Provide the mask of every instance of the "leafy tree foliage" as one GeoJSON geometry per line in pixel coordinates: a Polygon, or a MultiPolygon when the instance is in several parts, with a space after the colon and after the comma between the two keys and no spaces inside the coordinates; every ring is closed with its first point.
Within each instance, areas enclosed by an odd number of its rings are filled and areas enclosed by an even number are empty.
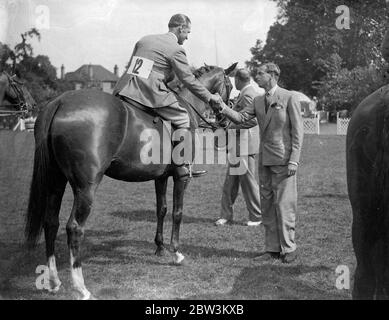
{"type": "Polygon", "coordinates": [[[388,9],[384,0],[341,0],[273,0],[277,3],[279,10],[277,20],[270,28],[265,45],[259,39],[251,50],[252,56],[251,60],[246,63],[253,72],[262,62],[273,61],[281,67],[281,81],[289,89],[301,91],[311,96],[319,96],[319,100],[329,109],[340,108],[357,104],[362,94],[369,94],[384,83],[383,72],[379,71],[384,65],[380,49],[380,45],[384,34],[388,16],[388,9]],[[340,4],[348,7],[350,11],[349,29],[340,27],[336,23],[342,12],[335,12],[340,4]],[[367,88],[363,81],[373,81],[367,88]],[[348,92],[344,99],[342,104],[342,95],[348,92]]]}
{"type": "Polygon", "coordinates": [[[21,35],[21,42],[15,45],[13,51],[8,45],[0,43],[0,72],[5,71],[11,74],[15,74],[25,82],[25,84],[40,107],[41,107],[49,101],[63,92],[72,89],[72,85],[65,81],[57,79],[56,73],[56,69],[51,63],[49,57],[42,55],[34,56],[33,47],[29,41],[34,38],[40,39],[40,34],[38,30],[34,28],[22,34],[21,35]]]}

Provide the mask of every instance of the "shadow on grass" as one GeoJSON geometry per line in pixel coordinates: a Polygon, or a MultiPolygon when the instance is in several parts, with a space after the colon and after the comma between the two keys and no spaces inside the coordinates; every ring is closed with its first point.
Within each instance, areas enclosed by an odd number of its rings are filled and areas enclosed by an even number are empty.
{"type": "Polygon", "coordinates": [[[236,278],[231,291],[226,294],[214,294],[200,295],[185,297],[185,299],[204,300],[224,300],[228,299],[237,300],[330,300],[349,299],[348,294],[342,294],[334,289],[330,290],[327,288],[320,288],[309,279],[309,273],[328,272],[333,272],[330,268],[323,266],[291,265],[286,265],[275,263],[270,263],[265,265],[243,268],[241,272],[236,278]]]}
{"type": "MultiPolygon", "coordinates": [[[[109,272],[110,265],[120,268],[121,265],[134,264],[164,266],[168,266],[172,265],[172,254],[168,252],[165,257],[158,257],[154,255],[156,248],[153,240],[147,241],[137,240],[131,239],[129,234],[121,230],[106,231],[104,230],[87,230],[85,238],[82,247],[84,265],[88,264],[100,268],[104,268],[109,272]]],[[[45,245],[42,241],[34,250],[28,251],[21,245],[15,245],[11,247],[6,243],[0,243],[1,247],[7,249],[1,249],[0,252],[4,259],[0,261],[0,296],[5,299],[50,299],[50,295],[44,294],[36,289],[34,284],[37,276],[35,272],[38,265],[46,263],[45,250],[45,245]]],[[[188,261],[200,258],[220,257],[237,258],[250,258],[255,256],[255,253],[246,252],[229,249],[217,249],[193,245],[182,245],[180,251],[186,256],[188,261]]],[[[57,268],[59,272],[69,270],[69,254],[66,233],[62,233],[57,237],[56,244],[56,256],[57,268]]],[[[165,247],[169,250],[168,242],[165,247]]]]}
{"type": "Polygon", "coordinates": [[[348,195],[346,194],[337,194],[327,193],[323,193],[321,194],[304,194],[303,193],[302,198],[335,198],[344,199],[348,199],[348,195]]]}
{"type": "MultiPolygon", "coordinates": [[[[152,222],[157,223],[156,211],[146,210],[134,210],[132,211],[117,211],[109,213],[109,215],[119,218],[132,221],[142,222],[152,222]]],[[[215,218],[202,218],[190,216],[184,214],[182,219],[185,224],[198,223],[204,223],[209,224],[209,223],[213,224],[215,222],[215,218]]],[[[171,210],[166,215],[164,221],[171,220],[171,210]]]]}
{"type": "MultiPolygon", "coordinates": [[[[85,240],[85,250],[84,259],[91,259],[99,257],[109,259],[113,262],[124,263],[139,260],[153,264],[166,264],[163,259],[159,260],[155,255],[156,246],[153,240],[147,241],[132,239],[127,235],[120,231],[111,231],[107,232],[95,230],[89,230],[85,240]]],[[[198,246],[194,245],[180,244],[180,252],[192,259],[197,258],[224,257],[233,258],[252,258],[256,256],[258,252],[248,252],[231,249],[217,249],[210,247],[198,246]]],[[[170,240],[165,245],[166,249],[170,251],[170,240]]],[[[100,263],[94,260],[93,263],[100,263]]]]}

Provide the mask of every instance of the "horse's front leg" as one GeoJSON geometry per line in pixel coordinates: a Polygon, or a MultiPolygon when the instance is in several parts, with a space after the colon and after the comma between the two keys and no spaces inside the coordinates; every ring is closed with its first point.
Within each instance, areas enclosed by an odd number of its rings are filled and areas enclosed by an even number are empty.
{"type": "Polygon", "coordinates": [[[173,219],[171,240],[171,244],[175,255],[174,258],[174,264],[180,264],[184,260],[184,256],[178,251],[179,247],[179,234],[180,226],[182,218],[184,194],[187,186],[190,180],[189,178],[185,179],[180,178],[174,180],[173,197],[173,219]]]}
{"type": "Polygon", "coordinates": [[[155,242],[157,246],[156,255],[161,256],[165,255],[166,250],[165,249],[163,239],[163,224],[166,213],[167,212],[166,193],[168,177],[157,179],[155,181],[155,185],[157,205],[157,229],[155,238],[155,242]]]}

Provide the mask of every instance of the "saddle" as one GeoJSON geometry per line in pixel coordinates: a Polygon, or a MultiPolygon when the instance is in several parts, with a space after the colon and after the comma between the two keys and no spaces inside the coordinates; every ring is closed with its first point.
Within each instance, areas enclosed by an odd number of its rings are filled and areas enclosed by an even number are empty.
{"type": "MultiPolygon", "coordinates": [[[[118,97],[126,108],[131,108],[131,109],[135,108],[153,117],[153,122],[156,127],[160,123],[164,124],[162,130],[170,131],[167,127],[164,121],[162,121],[161,117],[154,112],[155,109],[149,108],[138,102],[127,98],[123,96],[118,96],[118,97]]],[[[176,165],[176,169],[174,174],[176,178],[180,180],[195,177],[199,177],[204,175],[208,172],[203,170],[201,171],[193,171],[191,163],[184,163],[186,164],[176,165]]],[[[190,104],[176,94],[177,99],[180,105],[183,107],[190,104]]],[[[173,124],[171,130],[172,133],[176,128],[173,124]]],[[[171,140],[173,147],[177,142],[171,140]]]]}
{"type": "MultiPolygon", "coordinates": [[[[117,96],[122,102],[125,107],[130,108],[130,109],[135,108],[153,117],[153,123],[157,125],[158,122],[163,120],[155,111],[154,113],[154,109],[147,107],[144,105],[134,100],[128,98],[124,96],[121,96],[117,95],[117,96]]],[[[176,94],[175,95],[176,97],[180,106],[188,110],[190,106],[188,102],[176,94]]],[[[173,124],[172,126],[173,129],[177,129],[173,124]]]]}

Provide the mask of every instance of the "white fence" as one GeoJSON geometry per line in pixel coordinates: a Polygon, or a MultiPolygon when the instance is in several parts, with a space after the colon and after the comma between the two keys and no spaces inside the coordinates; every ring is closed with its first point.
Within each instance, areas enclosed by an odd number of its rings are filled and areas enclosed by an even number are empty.
{"type": "Polygon", "coordinates": [[[303,118],[304,133],[307,134],[320,134],[320,120],[319,116],[316,115],[314,118],[303,118]]]}
{"type": "Polygon", "coordinates": [[[34,130],[34,126],[36,118],[33,118],[23,119],[16,113],[17,114],[10,112],[5,112],[1,111],[0,114],[0,129],[3,129],[17,131],[23,131],[27,130],[32,132],[34,130]]]}
{"type": "Polygon", "coordinates": [[[335,124],[328,123],[329,118],[328,117],[328,112],[315,112],[309,117],[303,117],[304,134],[328,134],[347,135],[347,129],[349,124],[350,118],[340,117],[339,111],[336,116],[336,133],[335,130],[335,124]],[[325,126],[321,131],[320,126],[321,124],[325,126]],[[328,126],[331,125],[331,127],[328,126]]]}
{"type": "Polygon", "coordinates": [[[337,135],[346,135],[347,133],[348,126],[349,124],[350,118],[341,118],[339,117],[339,113],[337,113],[337,135]]]}

